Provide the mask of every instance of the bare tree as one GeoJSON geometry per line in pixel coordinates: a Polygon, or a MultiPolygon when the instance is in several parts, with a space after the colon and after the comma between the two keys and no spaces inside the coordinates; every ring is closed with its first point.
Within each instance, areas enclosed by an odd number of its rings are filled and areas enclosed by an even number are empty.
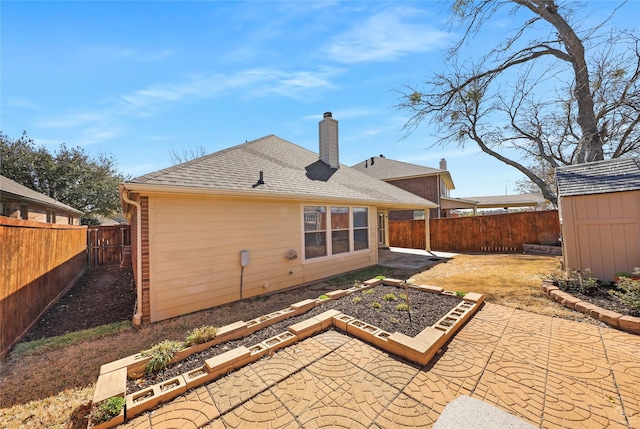
{"type": "Polygon", "coordinates": [[[206,155],[206,147],[200,145],[190,149],[185,149],[180,153],[173,149],[170,150],[170,156],[171,160],[174,165],[183,163],[206,155]]]}
{"type": "Polygon", "coordinates": [[[399,108],[409,110],[412,115],[404,128],[408,134],[426,120],[435,125],[440,133],[438,144],[464,144],[473,141],[484,152],[519,170],[555,205],[557,201],[556,190],[549,173],[557,166],[595,161],[630,154],[637,155],[640,145],[640,87],[640,61],[639,38],[629,31],[605,31],[605,25],[620,5],[599,26],[583,29],[569,19],[577,14],[569,3],[557,3],[552,0],[456,0],[452,6],[452,22],[463,28],[464,36],[451,49],[447,60],[448,70],[433,75],[420,87],[408,87],[401,91],[399,108]],[[483,25],[508,6],[511,17],[529,15],[529,19],[520,23],[499,45],[477,60],[459,63],[460,52],[466,42],[479,35],[483,25]]]}

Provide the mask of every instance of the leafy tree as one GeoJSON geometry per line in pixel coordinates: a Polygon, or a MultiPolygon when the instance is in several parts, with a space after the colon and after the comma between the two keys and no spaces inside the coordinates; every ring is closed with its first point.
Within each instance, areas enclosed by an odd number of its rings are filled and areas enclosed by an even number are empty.
{"type": "Polygon", "coordinates": [[[116,167],[115,158],[101,154],[93,158],[81,147],[70,148],[63,144],[53,155],[43,146],[39,146],[25,132],[17,139],[13,139],[0,132],[0,174],[34,190],[84,212],[82,224],[94,224],[96,215],[112,215],[119,210],[120,204],[117,185],[127,178],[116,167]]]}
{"type": "Polygon", "coordinates": [[[640,147],[640,59],[639,38],[631,32],[605,29],[607,22],[619,7],[597,26],[583,29],[577,21],[579,8],[585,6],[550,0],[456,0],[451,5],[451,26],[463,28],[463,37],[449,52],[446,71],[433,74],[422,87],[408,87],[401,91],[400,108],[410,111],[412,116],[405,125],[405,132],[411,132],[425,120],[435,125],[440,134],[438,143],[463,145],[469,142],[477,144],[482,151],[519,170],[554,204],[558,202],[551,172],[555,167],[638,154],[640,147]],[[497,46],[477,60],[460,62],[462,52],[467,42],[478,36],[485,24],[509,7],[509,14],[516,26],[497,46]]]}

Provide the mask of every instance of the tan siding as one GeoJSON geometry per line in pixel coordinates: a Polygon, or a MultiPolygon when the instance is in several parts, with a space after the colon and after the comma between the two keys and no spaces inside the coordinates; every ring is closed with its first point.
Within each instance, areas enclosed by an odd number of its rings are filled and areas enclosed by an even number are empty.
{"type": "Polygon", "coordinates": [[[156,321],[234,301],[240,299],[240,250],[250,251],[250,261],[243,274],[243,297],[246,298],[302,284],[377,263],[375,207],[369,207],[369,237],[371,250],[344,257],[303,262],[301,219],[303,206],[298,202],[283,202],[194,197],[168,197],[154,196],[149,198],[149,215],[151,298],[151,320],[156,321]],[[284,256],[291,248],[297,252],[299,258],[288,261],[284,256]]]}
{"type": "Polygon", "coordinates": [[[622,271],[632,272],[635,266],[640,266],[640,191],[568,197],[563,197],[561,203],[563,226],[563,247],[565,262],[568,268],[584,270],[588,268],[600,279],[610,282],[615,272],[622,271]]]}

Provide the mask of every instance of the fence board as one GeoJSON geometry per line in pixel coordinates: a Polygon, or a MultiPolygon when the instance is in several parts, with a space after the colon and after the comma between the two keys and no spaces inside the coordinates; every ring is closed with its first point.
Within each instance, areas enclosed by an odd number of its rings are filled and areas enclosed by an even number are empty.
{"type": "Polygon", "coordinates": [[[119,264],[122,262],[124,253],[124,246],[130,245],[131,229],[130,225],[114,225],[110,226],[93,226],[88,229],[87,236],[87,246],[90,251],[90,255],[89,262],[90,266],[98,266],[114,264],[119,264]]]}
{"type": "MultiPolygon", "coordinates": [[[[466,217],[430,219],[430,244],[432,250],[459,252],[495,252],[518,253],[523,252],[522,245],[528,243],[552,243],[557,240],[560,234],[560,224],[557,210],[546,211],[524,212],[493,215],[466,217]]],[[[390,246],[425,249],[424,245],[419,242],[420,237],[424,237],[424,221],[420,220],[413,221],[389,221],[390,246]],[[422,233],[419,229],[422,224],[422,233]]]]}
{"type": "Polygon", "coordinates": [[[50,224],[0,217],[0,260],[2,276],[2,284],[0,288],[0,360],[4,358],[10,347],[48,307],[62,293],[83,273],[87,266],[86,243],[86,226],[78,226],[50,224]]]}

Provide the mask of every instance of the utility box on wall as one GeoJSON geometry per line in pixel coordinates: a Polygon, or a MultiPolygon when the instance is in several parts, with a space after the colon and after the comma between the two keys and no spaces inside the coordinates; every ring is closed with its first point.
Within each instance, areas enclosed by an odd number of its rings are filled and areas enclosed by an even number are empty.
{"type": "Polygon", "coordinates": [[[243,250],[240,252],[240,256],[241,266],[244,267],[245,267],[249,265],[249,251],[247,250],[243,250]]]}

